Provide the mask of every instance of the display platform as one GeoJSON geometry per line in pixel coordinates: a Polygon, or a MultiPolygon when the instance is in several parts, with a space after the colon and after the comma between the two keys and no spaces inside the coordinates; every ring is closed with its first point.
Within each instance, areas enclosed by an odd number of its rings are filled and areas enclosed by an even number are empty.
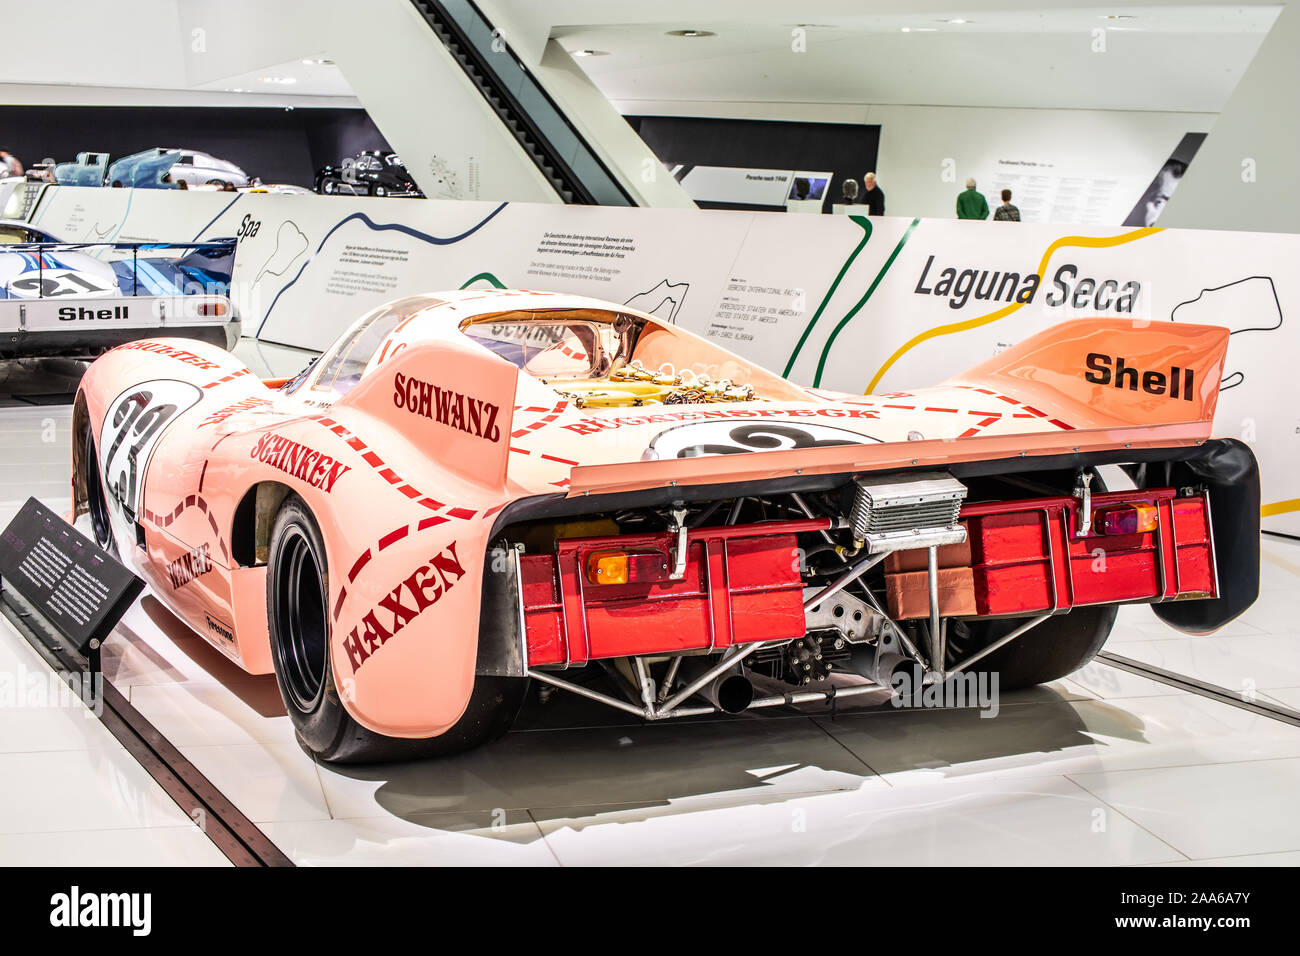
{"type": "MultiPolygon", "coordinates": [[[[703,863],[1008,864],[1294,864],[1300,861],[1300,827],[1290,810],[1300,778],[1300,728],[1097,662],[1049,686],[1002,696],[997,719],[982,718],[978,707],[903,712],[866,697],[831,714],[824,708],[650,725],[569,695],[531,696],[516,729],[496,744],[454,759],[343,769],[313,762],[296,744],[272,677],[249,677],[182,625],[146,592],[104,647],[104,671],[113,685],[296,864],[699,864],[703,863]]],[[[15,863],[222,865],[226,859],[80,704],[49,708],[22,694],[0,728],[0,859],[15,863]]],[[[1261,600],[1214,637],[1185,637],[1161,623],[1144,607],[1124,608],[1107,651],[1294,708],[1300,707],[1300,627],[1290,598],[1300,581],[1300,542],[1265,536],[1261,600]]],[[[0,437],[17,452],[0,461],[0,522],[7,522],[30,493],[59,511],[68,508],[69,407],[0,409],[0,437]]],[[[0,623],[0,654],[6,673],[42,675],[43,663],[7,625],[0,623]]],[[[301,355],[275,354],[272,363],[300,364],[301,355]]]]}

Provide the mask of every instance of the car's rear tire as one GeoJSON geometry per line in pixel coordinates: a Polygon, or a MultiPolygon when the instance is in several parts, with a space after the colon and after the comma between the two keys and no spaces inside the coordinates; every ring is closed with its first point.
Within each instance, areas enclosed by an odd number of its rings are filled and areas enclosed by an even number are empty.
{"type": "Polygon", "coordinates": [[[82,461],[82,467],[87,497],[87,503],[92,529],[96,543],[104,550],[112,554],[117,555],[116,544],[111,521],[92,429],[87,427],[84,434],[82,461]]]}
{"type": "MultiPolygon", "coordinates": [[[[998,675],[999,690],[1008,691],[1045,683],[1064,677],[1088,663],[1100,650],[1111,632],[1118,610],[1118,605],[1077,606],[1065,614],[1049,618],[979,661],[967,671],[998,675]]],[[[994,642],[1025,622],[1029,618],[1010,618],[967,622],[954,622],[948,633],[947,664],[952,666],[994,642]]]]}
{"type": "Polygon", "coordinates": [[[526,692],[527,679],[477,676],[470,701],[458,722],[437,738],[421,739],[392,738],[370,731],[355,721],[345,708],[334,680],[331,658],[328,571],[323,538],[306,504],[295,494],[285,500],[276,517],[270,539],[267,582],[267,611],[273,660],[280,693],[301,745],[318,759],[338,763],[368,763],[418,759],[455,754],[487,743],[508,732],[526,692]]]}

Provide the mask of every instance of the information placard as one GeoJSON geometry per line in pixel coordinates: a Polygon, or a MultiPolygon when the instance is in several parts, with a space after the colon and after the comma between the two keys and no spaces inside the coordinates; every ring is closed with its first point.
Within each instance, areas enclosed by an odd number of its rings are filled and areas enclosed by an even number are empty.
{"type": "Polygon", "coordinates": [[[14,591],[73,647],[86,656],[95,640],[102,642],[140,592],[144,583],[112,556],[34,498],[30,498],[0,535],[0,587],[14,591]]]}

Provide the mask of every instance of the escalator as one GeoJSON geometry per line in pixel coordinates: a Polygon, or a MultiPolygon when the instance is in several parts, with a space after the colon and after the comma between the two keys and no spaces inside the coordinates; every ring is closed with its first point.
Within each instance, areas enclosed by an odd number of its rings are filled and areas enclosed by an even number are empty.
{"type": "Polygon", "coordinates": [[[566,203],[630,206],[638,204],[500,36],[471,0],[410,0],[414,6],[508,130],[566,203]]]}

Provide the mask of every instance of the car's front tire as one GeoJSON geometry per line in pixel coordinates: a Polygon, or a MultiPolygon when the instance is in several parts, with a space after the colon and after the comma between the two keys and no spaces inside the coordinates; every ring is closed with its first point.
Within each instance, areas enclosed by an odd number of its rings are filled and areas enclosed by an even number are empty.
{"type": "Polygon", "coordinates": [[[391,738],[371,731],[357,723],[344,706],[333,677],[330,631],[328,568],[323,539],[316,521],[301,498],[293,494],[284,501],[276,517],[270,539],[267,582],[267,611],[273,660],[280,693],[302,747],[321,760],[340,763],[371,763],[450,755],[490,742],[508,731],[526,692],[527,679],[476,676],[470,701],[458,722],[438,737],[426,739],[391,738]]]}
{"type": "Polygon", "coordinates": [[[112,554],[117,555],[116,544],[92,429],[86,426],[82,449],[82,468],[91,525],[96,543],[104,550],[112,554]]]}

